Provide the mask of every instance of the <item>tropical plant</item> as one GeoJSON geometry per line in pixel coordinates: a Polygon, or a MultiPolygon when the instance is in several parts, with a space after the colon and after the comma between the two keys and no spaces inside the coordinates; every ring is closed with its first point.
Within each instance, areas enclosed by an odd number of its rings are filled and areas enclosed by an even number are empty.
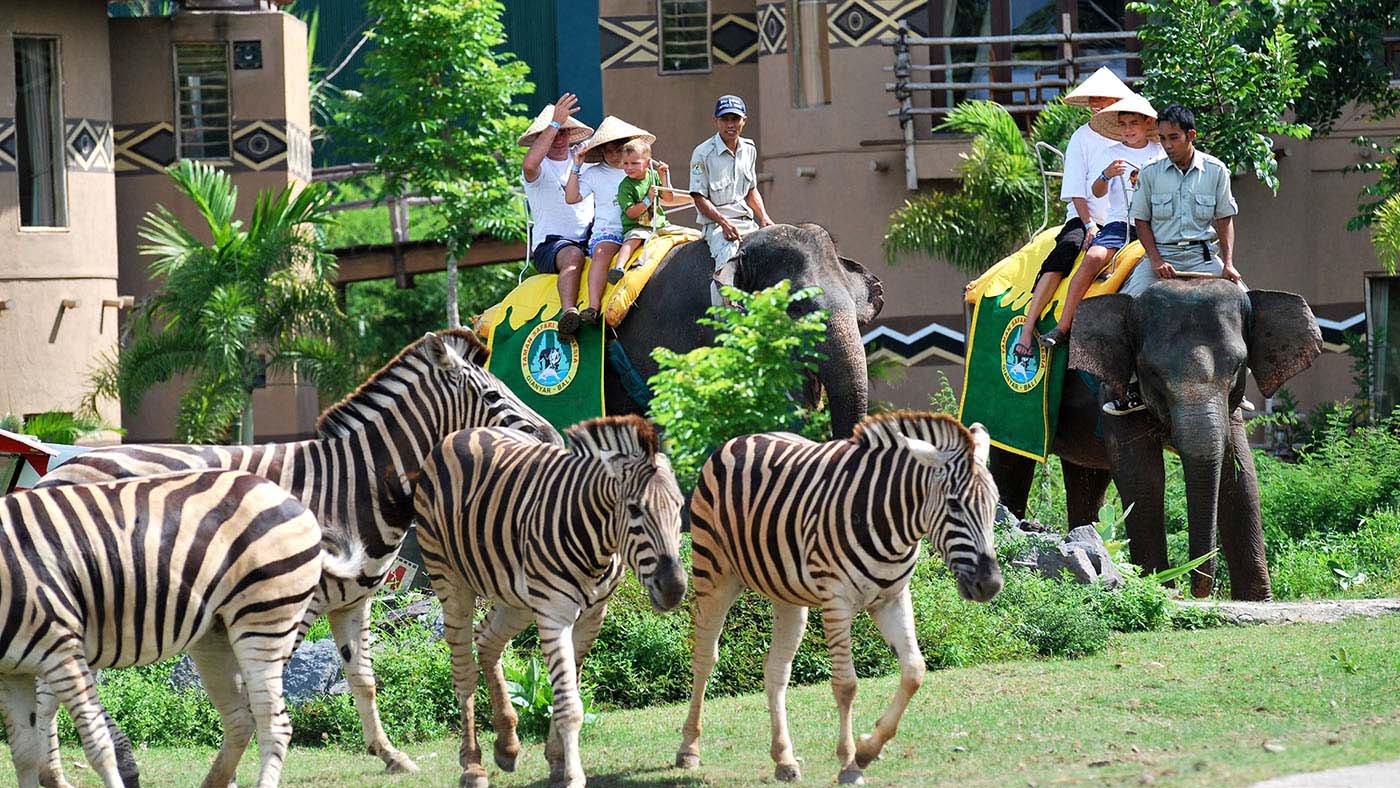
{"type": "Polygon", "coordinates": [[[227,441],[238,423],[243,441],[252,441],[251,392],[270,369],[290,371],[294,366],[319,386],[334,391],[348,388],[347,359],[334,340],[344,329],[344,317],[337,304],[334,287],[335,259],[322,248],[320,227],[330,221],[327,190],[320,184],[261,192],[256,199],[248,226],[233,218],[239,195],[228,174],[206,164],[184,160],[167,170],[178,188],[194,205],[212,242],[207,244],[162,205],[146,215],[140,231],[142,253],[153,258],[148,270],[161,281],[159,289],[135,308],[120,354],[108,357],[93,375],[93,397],[119,397],[128,410],[134,410],[151,386],[181,374],[190,376],[176,415],[176,438],[185,442],[206,443],[227,441]]]}
{"type": "Polygon", "coordinates": [[[447,316],[449,325],[459,325],[456,303],[456,261],[480,233],[513,240],[524,236],[524,213],[514,188],[520,178],[523,151],[514,142],[525,127],[517,97],[534,90],[527,80],[528,66],[504,49],[503,9],[498,0],[367,0],[366,13],[380,18],[371,35],[376,44],[360,72],[364,79],[361,92],[347,92],[336,113],[332,137],[344,140],[346,152],[370,162],[383,179],[378,197],[385,199],[412,193],[441,199],[440,208],[445,220],[436,237],[446,245],[449,278],[447,316]]]}
{"type": "MultiPolygon", "coordinates": [[[[1073,131],[1089,119],[1088,109],[1054,102],[1039,114],[1027,139],[1013,118],[1002,106],[992,101],[973,100],[960,103],[934,131],[973,134],[971,148],[958,168],[961,183],[952,191],[930,191],[909,200],[893,214],[883,245],[887,261],[893,264],[901,253],[920,253],[941,257],[956,269],[968,273],[978,272],[1025,243],[1041,220],[1044,207],[1043,183],[1034,144],[1044,142],[1063,150],[1073,131]]],[[[1058,192],[1057,182],[1048,186],[1058,192]]]]}
{"type": "Polygon", "coordinates": [[[1376,251],[1378,260],[1385,266],[1389,274],[1394,275],[1400,258],[1400,192],[1385,200],[1376,208],[1372,225],[1372,241],[1376,251]]]}
{"type": "MultiPolygon", "coordinates": [[[[532,654],[521,667],[508,663],[502,666],[506,680],[505,685],[512,705],[516,708],[518,717],[518,733],[527,740],[543,740],[548,733],[552,720],[554,690],[549,671],[545,669],[540,658],[532,654]]],[[[586,729],[597,721],[597,714],[593,711],[592,690],[586,686],[580,686],[580,694],[584,711],[582,727],[586,729]]]]}
{"type": "Polygon", "coordinates": [[[1146,15],[1147,21],[1137,31],[1142,44],[1143,81],[1137,88],[1157,106],[1179,103],[1195,112],[1198,144],[1236,171],[1252,171],[1256,178],[1276,193],[1279,186],[1272,134],[1304,139],[1312,133],[1309,125],[1284,120],[1308,84],[1308,74],[1300,70],[1296,54],[1297,29],[1308,30],[1317,20],[1301,14],[1293,31],[1280,22],[1262,31],[1241,0],[1154,0],[1128,3],[1129,10],[1146,15]]]}
{"type": "Polygon", "coordinates": [[[109,432],[124,434],[124,430],[111,424],[95,413],[76,413],[65,411],[50,411],[23,417],[10,412],[0,418],[0,429],[32,436],[45,443],[74,444],[82,439],[109,432]]]}
{"type": "Polygon", "coordinates": [[[663,347],[652,351],[660,371],[648,381],[654,393],[650,408],[652,417],[665,429],[668,454],[681,487],[691,489],[702,465],[712,451],[734,436],[778,430],[797,430],[821,440],[830,435],[827,411],[807,412],[801,408],[800,396],[806,376],[815,373],[819,356],[815,348],[825,337],[827,315],[822,309],[792,318],[789,307],[821,292],[814,287],[791,291],[789,280],[784,280],[755,294],[724,286],[724,295],[741,308],[711,307],[700,323],[716,330],[715,343],[680,355],[663,347]]]}

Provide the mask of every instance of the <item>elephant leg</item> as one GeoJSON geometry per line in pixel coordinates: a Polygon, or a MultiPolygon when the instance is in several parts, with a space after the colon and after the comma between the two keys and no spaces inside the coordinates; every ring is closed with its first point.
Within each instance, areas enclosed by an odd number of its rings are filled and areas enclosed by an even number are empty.
{"type": "Polygon", "coordinates": [[[1068,461],[1061,457],[1062,471],[1066,493],[1068,527],[1072,528],[1096,522],[1099,510],[1103,506],[1107,487],[1111,478],[1109,470],[1083,466],[1068,461]]]}
{"type": "Polygon", "coordinates": [[[1124,507],[1133,507],[1125,519],[1132,561],[1146,572],[1156,572],[1169,568],[1164,518],[1164,496],[1165,474],[1161,439],[1150,426],[1144,413],[1112,418],[1114,422],[1128,423],[1105,425],[1105,442],[1111,473],[1124,507]]]}
{"type": "Polygon", "coordinates": [[[1218,524],[1220,545],[1229,571],[1232,598],[1237,600],[1264,601],[1272,598],[1262,527],[1257,476],[1252,454],[1248,446],[1241,415],[1237,410],[1231,417],[1231,435],[1222,469],[1218,506],[1218,524]]]}
{"type": "Polygon", "coordinates": [[[1028,498],[1036,463],[1030,459],[993,446],[990,451],[989,467],[997,486],[1001,501],[1018,519],[1025,519],[1028,498]]]}

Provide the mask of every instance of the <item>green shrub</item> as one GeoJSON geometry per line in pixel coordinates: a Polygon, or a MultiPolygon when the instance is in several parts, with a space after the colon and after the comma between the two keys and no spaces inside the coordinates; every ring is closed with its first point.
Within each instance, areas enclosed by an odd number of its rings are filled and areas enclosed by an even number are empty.
{"type": "Polygon", "coordinates": [[[1355,533],[1319,534],[1271,547],[1270,561],[1271,579],[1275,595],[1282,599],[1311,599],[1344,596],[1371,597],[1394,593],[1400,589],[1400,514],[1392,507],[1362,518],[1355,533]]]}
{"type": "Polygon", "coordinates": [[[1097,595],[1098,614],[1110,630],[1122,632],[1150,631],[1162,628],[1168,621],[1171,602],[1167,591],[1161,584],[1141,578],[1130,566],[1124,566],[1124,586],[1113,592],[1104,592],[1097,595]]]}
{"type": "MultiPolygon", "coordinates": [[[[171,659],[151,665],[102,672],[98,692],[102,704],[132,741],[157,746],[218,746],[222,740],[222,724],[218,714],[203,692],[194,689],[176,690],[172,688],[170,677],[177,660],[171,659]]],[[[79,740],[71,719],[64,710],[59,713],[59,736],[65,743],[76,744],[79,740]]]]}
{"type": "Polygon", "coordinates": [[[1224,614],[1215,606],[1208,607],[1197,605],[1178,604],[1171,607],[1170,614],[1170,624],[1173,629],[1184,630],[1194,630],[1218,627],[1230,623],[1224,614]]]}
{"type": "Polygon", "coordinates": [[[1005,572],[1005,588],[990,604],[1010,619],[1014,633],[1025,640],[1041,655],[1051,657],[1076,657],[1098,653],[1106,646],[1110,628],[1098,614],[1096,597],[1104,593],[1101,586],[1081,586],[1067,579],[1049,580],[1029,571],[1013,568],[1005,572]]]}
{"type": "Polygon", "coordinates": [[[1036,653],[1030,643],[1020,636],[1009,626],[1005,615],[992,605],[971,603],[960,598],[954,578],[938,557],[927,557],[917,566],[911,579],[911,592],[918,643],[928,666],[932,668],[954,667],[1021,658],[1036,653]]]}

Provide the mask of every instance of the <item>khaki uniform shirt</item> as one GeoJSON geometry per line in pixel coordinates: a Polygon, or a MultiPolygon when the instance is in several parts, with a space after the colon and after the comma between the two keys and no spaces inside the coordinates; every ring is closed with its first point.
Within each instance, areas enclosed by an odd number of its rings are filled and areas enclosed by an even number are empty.
{"type": "MultiPolygon", "coordinates": [[[[691,155],[689,192],[704,195],[722,216],[731,220],[753,220],[753,213],[746,201],[746,196],[757,184],[756,163],[757,159],[756,146],[750,139],[740,137],[735,151],[731,153],[717,133],[696,147],[691,155]]],[[[697,219],[703,225],[712,224],[711,220],[697,211],[697,219]]]]}
{"type": "Polygon", "coordinates": [[[1165,156],[1141,166],[1129,218],[1150,221],[1155,242],[1160,246],[1184,242],[1204,241],[1213,244],[1219,242],[1214,221],[1237,214],[1238,207],[1230,187],[1230,171],[1220,160],[1197,149],[1191,164],[1184,173],[1165,156]]]}

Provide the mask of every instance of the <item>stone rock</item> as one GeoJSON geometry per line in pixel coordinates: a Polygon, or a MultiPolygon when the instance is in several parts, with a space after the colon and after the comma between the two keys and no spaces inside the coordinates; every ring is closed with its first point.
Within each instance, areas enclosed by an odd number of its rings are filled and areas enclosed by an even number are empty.
{"type": "Polygon", "coordinates": [[[187,654],[181,656],[173,668],[169,681],[170,686],[177,691],[192,689],[204,692],[204,687],[191,657],[187,654]]]}
{"type": "Polygon", "coordinates": [[[304,641],[293,655],[283,674],[284,693],[290,703],[302,703],[325,694],[342,676],[342,662],[333,638],[327,638],[313,643],[304,641]]]}
{"type": "Polygon", "coordinates": [[[331,686],[327,692],[328,695],[333,696],[348,694],[350,691],[347,680],[342,679],[331,686]]]}
{"type": "Polygon", "coordinates": [[[1023,522],[1004,530],[1002,538],[1024,540],[1025,546],[1020,554],[1013,557],[1012,565],[1035,570],[1047,578],[1056,578],[1067,570],[1081,585],[1101,581],[1109,589],[1120,588],[1123,584],[1122,574],[1110,556],[1102,539],[1092,526],[1083,526],[1073,529],[1066,537],[1039,531],[1040,523],[1023,522]]]}

